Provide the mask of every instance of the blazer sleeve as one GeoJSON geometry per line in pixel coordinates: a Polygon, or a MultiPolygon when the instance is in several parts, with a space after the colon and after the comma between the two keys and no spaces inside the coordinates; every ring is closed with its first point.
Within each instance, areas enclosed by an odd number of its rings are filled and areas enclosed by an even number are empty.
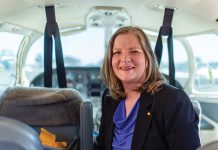
{"type": "Polygon", "coordinates": [[[166,138],[170,150],[196,150],[199,146],[200,148],[200,141],[198,131],[199,116],[198,115],[194,109],[192,104],[189,98],[186,93],[182,90],[176,90],[176,92],[170,94],[172,94],[172,95],[170,99],[168,99],[168,100],[164,114],[166,138]]]}

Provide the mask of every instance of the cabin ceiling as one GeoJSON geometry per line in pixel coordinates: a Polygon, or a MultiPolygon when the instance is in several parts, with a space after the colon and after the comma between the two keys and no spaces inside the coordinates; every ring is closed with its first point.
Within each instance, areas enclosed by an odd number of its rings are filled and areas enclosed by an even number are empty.
{"type": "MultiPolygon", "coordinates": [[[[162,24],[164,12],[164,7],[173,8],[177,9],[175,10],[172,24],[174,32],[174,35],[186,35],[215,30],[218,26],[216,19],[218,19],[218,0],[0,0],[0,23],[5,22],[20,26],[34,30],[43,33],[46,21],[45,14],[44,6],[51,5],[55,5],[56,19],[58,24],[61,29],[88,25],[87,18],[90,14],[94,7],[99,6],[106,6],[100,8],[113,8],[113,6],[119,7],[123,8],[122,11],[129,15],[130,20],[127,22],[131,25],[138,26],[155,31],[159,31],[159,28],[162,24]]],[[[122,12],[121,15],[116,18],[122,18],[122,12]]],[[[97,11],[95,16],[98,16],[97,11]]]]}

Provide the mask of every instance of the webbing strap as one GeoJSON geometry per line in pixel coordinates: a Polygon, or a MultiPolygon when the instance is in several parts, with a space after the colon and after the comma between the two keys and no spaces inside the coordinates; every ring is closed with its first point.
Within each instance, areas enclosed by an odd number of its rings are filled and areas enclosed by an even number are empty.
{"type": "Polygon", "coordinates": [[[164,18],[163,20],[163,24],[160,28],[157,41],[155,48],[155,54],[157,58],[157,59],[159,66],[161,62],[163,47],[162,38],[163,34],[164,36],[168,36],[167,39],[168,52],[169,66],[169,84],[175,86],[175,70],[173,50],[173,44],[172,27],[171,27],[174,10],[173,9],[165,8],[164,18]]]}
{"type": "Polygon", "coordinates": [[[60,88],[64,88],[67,87],[66,76],[64,64],[62,48],[60,35],[58,25],[55,18],[55,13],[54,6],[46,6],[45,9],[46,13],[46,17],[47,21],[44,34],[44,86],[47,87],[52,87],[52,61],[53,41],[53,37],[54,39],[55,48],[56,64],[57,70],[58,84],[60,88]]]}

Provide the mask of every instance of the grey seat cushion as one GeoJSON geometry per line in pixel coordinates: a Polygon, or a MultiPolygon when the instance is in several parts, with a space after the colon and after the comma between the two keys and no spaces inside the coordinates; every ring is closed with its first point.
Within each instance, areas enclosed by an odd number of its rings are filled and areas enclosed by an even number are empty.
{"type": "Polygon", "coordinates": [[[2,117],[0,115],[0,150],[43,150],[43,147],[39,139],[38,135],[32,128],[25,124],[21,122],[10,118],[2,117]]]}
{"type": "Polygon", "coordinates": [[[61,89],[39,88],[13,87],[15,88],[9,88],[5,91],[1,97],[0,110],[0,115],[17,119],[30,125],[38,125],[51,126],[66,125],[79,124],[80,120],[79,115],[80,117],[80,107],[82,100],[80,94],[76,90],[70,89],[61,89]]]}

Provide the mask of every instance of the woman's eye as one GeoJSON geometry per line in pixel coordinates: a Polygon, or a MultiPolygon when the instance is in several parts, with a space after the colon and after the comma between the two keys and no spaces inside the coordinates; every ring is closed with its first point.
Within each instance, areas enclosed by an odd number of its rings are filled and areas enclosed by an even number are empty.
{"type": "Polygon", "coordinates": [[[135,54],[133,53],[138,53],[138,51],[137,50],[134,50],[130,52],[132,53],[135,54]]]}
{"type": "Polygon", "coordinates": [[[113,51],[113,55],[120,54],[120,52],[119,51],[115,51],[114,53],[113,51]]]}

